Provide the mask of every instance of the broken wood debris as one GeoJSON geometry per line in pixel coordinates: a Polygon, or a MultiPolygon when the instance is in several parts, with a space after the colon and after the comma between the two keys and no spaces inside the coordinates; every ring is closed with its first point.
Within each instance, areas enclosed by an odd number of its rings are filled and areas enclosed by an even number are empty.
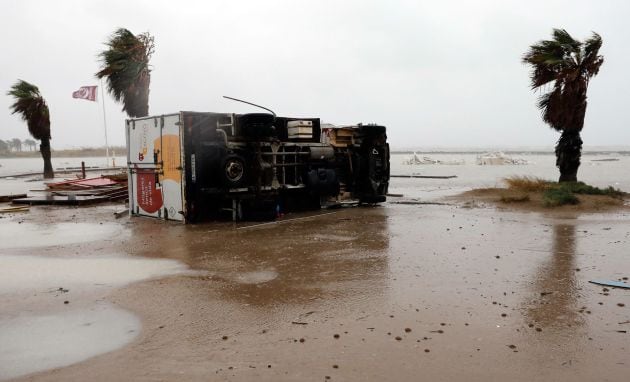
{"type": "MultiPolygon", "coordinates": [[[[41,176],[43,172],[39,171],[38,172],[18,173],[20,174],[4,175],[0,176],[0,179],[6,179],[26,177],[35,176],[41,176]]],[[[92,172],[99,171],[125,171],[127,167],[86,167],[87,172],[94,171],[92,172]]],[[[80,168],[71,167],[73,168],[68,168],[61,170],[55,170],[55,173],[60,174],[67,174],[76,173],[80,168]]]]}
{"type": "Polygon", "coordinates": [[[8,213],[25,212],[29,211],[29,206],[16,206],[14,207],[8,207],[1,209],[0,208],[0,213],[8,213]]]}
{"type": "Polygon", "coordinates": [[[114,215],[116,219],[118,219],[129,213],[129,209],[124,209],[124,210],[116,212],[114,212],[114,215]]]}
{"type": "Polygon", "coordinates": [[[11,200],[13,204],[46,205],[82,205],[126,199],[128,195],[127,182],[126,174],[119,174],[92,178],[68,180],[59,182],[47,183],[43,195],[19,198],[11,200]]]}
{"type": "Polygon", "coordinates": [[[22,198],[26,197],[28,195],[24,194],[13,194],[11,195],[0,195],[0,202],[9,202],[15,199],[22,198]]]}

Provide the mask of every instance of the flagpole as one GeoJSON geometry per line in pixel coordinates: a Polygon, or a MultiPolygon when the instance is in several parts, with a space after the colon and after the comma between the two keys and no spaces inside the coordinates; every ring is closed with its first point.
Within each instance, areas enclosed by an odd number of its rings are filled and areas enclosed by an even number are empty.
{"type": "Polygon", "coordinates": [[[102,79],[100,80],[101,96],[102,100],[103,116],[105,143],[106,149],[106,153],[107,167],[109,167],[109,150],[107,134],[106,114],[105,107],[105,100],[103,87],[103,83],[102,79]]]}

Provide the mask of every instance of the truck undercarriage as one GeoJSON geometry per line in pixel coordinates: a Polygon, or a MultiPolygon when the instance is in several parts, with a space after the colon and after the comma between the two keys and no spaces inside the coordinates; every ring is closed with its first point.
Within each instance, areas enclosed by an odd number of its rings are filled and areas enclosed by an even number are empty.
{"type": "Polygon", "coordinates": [[[356,203],[374,204],[385,201],[389,180],[389,151],[385,127],[374,124],[346,126],[322,125],[318,118],[287,118],[265,113],[235,114],[219,113],[181,112],[176,114],[128,120],[127,125],[130,212],[135,215],[144,215],[188,222],[212,219],[253,220],[270,220],[286,212],[356,203]]]}

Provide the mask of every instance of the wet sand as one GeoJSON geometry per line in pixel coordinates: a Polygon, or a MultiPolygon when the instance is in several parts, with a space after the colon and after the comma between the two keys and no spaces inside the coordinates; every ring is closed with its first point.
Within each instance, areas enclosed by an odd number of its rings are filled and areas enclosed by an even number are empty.
{"type": "MultiPolygon", "coordinates": [[[[588,283],[592,279],[622,279],[629,276],[630,214],[626,211],[599,214],[550,214],[502,211],[490,207],[464,208],[460,205],[384,205],[380,207],[330,210],[316,216],[290,215],[285,219],[300,219],[260,225],[221,223],[186,226],[139,218],[115,219],[112,214],[119,206],[70,209],[41,207],[0,220],[0,228],[22,224],[73,224],[91,240],[72,237],[39,245],[39,235],[29,235],[32,241],[2,248],[2,254],[14,259],[20,257],[97,259],[103,256],[126,260],[152,259],[170,261],[155,272],[141,272],[116,283],[107,280],[129,265],[124,262],[87,278],[104,276],[106,287],[80,282],[66,292],[55,293],[59,280],[38,285],[36,296],[26,299],[23,291],[5,289],[0,296],[0,329],[29,322],[26,316],[56,314],[62,317],[72,309],[84,311],[100,305],[112,312],[98,333],[123,339],[116,350],[100,349],[81,362],[24,376],[16,380],[43,381],[179,380],[286,381],[360,380],[439,381],[624,380],[630,372],[627,350],[630,326],[630,290],[607,288],[588,283]],[[138,330],[124,339],[115,331],[138,330]],[[140,327],[129,320],[127,314],[137,317],[140,327]]],[[[60,350],[80,346],[80,335],[69,335],[60,350]]],[[[147,260],[148,269],[157,265],[147,260]]],[[[21,283],[19,276],[11,285],[21,283]]]]}

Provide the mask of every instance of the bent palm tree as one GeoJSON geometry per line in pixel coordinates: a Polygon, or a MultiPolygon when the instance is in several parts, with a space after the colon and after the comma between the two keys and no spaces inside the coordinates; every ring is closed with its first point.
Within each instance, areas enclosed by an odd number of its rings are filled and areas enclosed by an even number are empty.
{"type": "Polygon", "coordinates": [[[44,163],[44,178],[53,178],[54,174],[51,162],[50,139],[51,139],[50,128],[50,119],[48,106],[36,86],[22,80],[18,80],[7,93],[15,98],[15,103],[9,107],[12,109],[12,114],[18,113],[27,124],[30,135],[34,138],[41,141],[40,150],[44,163]]]}
{"type": "Polygon", "coordinates": [[[99,54],[102,63],[100,71],[95,74],[97,78],[101,79],[105,77],[108,91],[117,102],[122,102],[124,111],[131,117],[142,117],[148,115],[148,105],[150,78],[149,60],[154,50],[154,38],[147,33],[135,35],[125,28],[117,29],[105,44],[109,48],[99,54]]]}
{"type": "Polygon", "coordinates": [[[562,133],[555,148],[556,158],[556,164],[560,171],[559,182],[572,181],[577,181],[577,173],[580,163],[582,144],[580,133],[583,127],[587,103],[587,90],[590,79],[597,75],[604,60],[602,56],[598,54],[602,44],[602,39],[597,33],[593,33],[591,37],[583,42],[574,39],[564,29],[553,29],[553,40],[544,40],[532,45],[522,58],[522,62],[532,66],[531,83],[532,89],[540,89],[544,87],[545,93],[540,96],[538,106],[542,113],[543,120],[552,128],[562,133]],[[554,81],[552,89],[544,86],[554,81]]]}

